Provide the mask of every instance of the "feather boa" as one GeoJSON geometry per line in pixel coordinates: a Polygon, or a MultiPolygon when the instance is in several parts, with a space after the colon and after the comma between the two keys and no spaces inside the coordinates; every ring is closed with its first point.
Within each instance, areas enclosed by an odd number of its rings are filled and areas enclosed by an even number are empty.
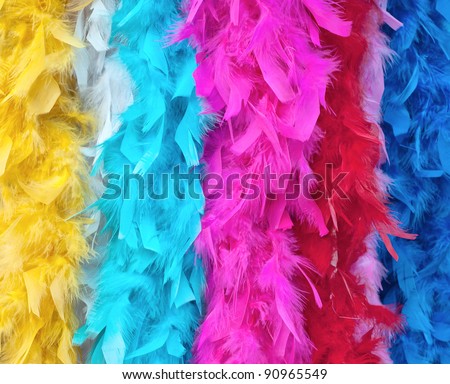
{"type": "Polygon", "coordinates": [[[397,363],[450,363],[450,304],[449,300],[450,288],[450,129],[449,125],[450,63],[450,10],[448,2],[440,0],[390,0],[390,12],[403,23],[404,27],[392,34],[391,47],[398,56],[388,72],[386,79],[386,92],[384,97],[385,129],[391,161],[385,168],[391,178],[395,180],[392,186],[393,206],[400,219],[420,235],[414,244],[398,239],[394,244],[407,258],[400,259],[398,263],[392,262],[383,250],[381,254],[389,273],[385,286],[384,303],[402,303],[402,312],[407,321],[406,333],[398,338],[392,350],[393,361],[397,363]]]}
{"type": "MultiPolygon", "coordinates": [[[[375,7],[368,13],[368,19],[361,32],[367,42],[367,50],[361,66],[361,75],[360,82],[364,85],[362,89],[363,93],[362,105],[367,121],[375,125],[380,135],[380,139],[383,149],[381,160],[385,162],[385,146],[383,133],[379,124],[381,120],[381,109],[380,105],[384,89],[384,62],[392,57],[392,53],[388,47],[385,36],[381,31],[379,27],[382,21],[388,23],[392,28],[397,29],[402,25],[386,11],[386,0],[379,3],[379,8],[375,7]]],[[[386,271],[377,254],[377,247],[376,230],[366,238],[367,252],[355,262],[351,269],[351,273],[355,276],[359,284],[364,286],[366,296],[369,304],[374,305],[381,305],[379,293],[382,289],[382,282],[386,275],[386,271]]],[[[383,337],[383,328],[379,327],[377,323],[363,321],[358,330],[359,335],[365,334],[370,328],[374,327],[374,333],[380,335],[378,344],[374,354],[379,355],[381,363],[392,363],[388,350],[390,338],[396,335],[387,333],[383,337]]],[[[380,172],[378,178],[379,185],[387,192],[388,179],[380,172]]]]}
{"type": "Polygon", "coordinates": [[[71,13],[66,15],[66,0],[6,0],[0,2],[1,59],[0,72],[1,93],[0,112],[0,195],[0,363],[75,363],[77,354],[70,342],[77,323],[73,309],[79,293],[78,285],[79,265],[88,256],[88,248],[82,234],[85,221],[82,217],[72,218],[84,205],[84,198],[88,193],[83,182],[87,177],[87,168],[79,148],[89,140],[89,117],[81,113],[74,80],[71,75],[74,57],[73,48],[82,46],[72,35],[71,13]]]}
{"type": "Polygon", "coordinates": [[[222,122],[206,140],[204,157],[209,175],[219,175],[226,189],[208,196],[201,234],[195,245],[207,268],[207,313],[194,346],[194,356],[197,363],[298,363],[310,361],[311,345],[303,325],[303,290],[315,292],[314,286],[309,283],[310,265],[306,259],[296,256],[289,213],[307,221],[324,236],[327,230],[318,207],[303,195],[294,201],[287,201],[288,185],[279,183],[288,174],[292,183],[311,173],[308,162],[316,148],[321,132],[315,127],[321,106],[325,107],[325,92],[336,65],[327,50],[321,49],[318,25],[338,35],[348,36],[351,24],[341,20],[337,11],[327,0],[281,1],[226,0],[219,2],[202,0],[186,2],[187,23],[179,29],[178,38],[190,37],[198,51],[199,66],[195,73],[199,94],[207,100],[211,111],[222,116],[222,122]],[[260,193],[249,193],[244,180],[257,187],[260,193]],[[302,275],[302,287],[295,286],[292,279],[298,274],[302,275]],[[270,173],[274,180],[262,179],[270,173]],[[266,193],[268,183],[271,187],[271,194],[266,193]]]}
{"type": "MultiPolygon", "coordinates": [[[[95,160],[101,155],[101,145],[117,131],[121,123],[119,117],[133,102],[132,82],[129,74],[122,62],[114,56],[114,51],[109,44],[111,34],[112,18],[117,6],[117,0],[94,0],[91,5],[79,12],[76,30],[76,34],[87,46],[83,49],[77,50],[75,68],[77,80],[86,109],[91,110],[97,118],[98,130],[97,134],[95,160]]],[[[92,156],[91,152],[86,153],[92,156]]]]}
{"type": "MultiPolygon", "coordinates": [[[[367,60],[373,60],[374,46],[383,45],[383,39],[378,30],[383,16],[377,5],[369,1],[348,0],[341,2],[344,17],[354,23],[350,38],[343,38],[324,32],[323,45],[334,47],[342,69],[336,74],[333,86],[327,94],[329,110],[323,109],[317,124],[325,131],[320,151],[314,160],[313,169],[325,180],[335,179],[341,172],[345,176],[339,185],[345,196],[329,191],[332,195],[327,198],[327,189],[332,185],[320,184],[324,196],[318,201],[330,229],[330,234],[321,239],[309,223],[297,223],[296,228],[301,254],[307,256],[319,271],[321,278],[314,279],[323,302],[323,309],[318,308],[309,299],[306,312],[307,330],[316,348],[313,354],[313,363],[371,363],[387,361],[386,347],[392,334],[400,325],[400,319],[386,307],[381,306],[375,294],[380,282],[383,270],[379,263],[375,262],[373,231],[377,230],[392,254],[397,257],[387,234],[411,238],[398,229],[395,220],[390,217],[386,204],[386,196],[378,166],[382,157],[383,141],[377,121],[379,115],[375,90],[364,89],[361,80],[369,73],[379,73],[381,56],[367,68],[367,60]],[[332,174],[326,174],[327,163],[333,165],[332,174]],[[371,107],[368,103],[372,97],[375,102],[371,107]]],[[[387,49],[381,49],[379,55],[387,49]]]]}
{"type": "MultiPolygon", "coordinates": [[[[76,50],[75,70],[79,88],[85,110],[89,110],[96,119],[96,132],[95,139],[88,148],[83,148],[83,152],[91,165],[92,172],[89,179],[91,190],[95,192],[91,203],[95,202],[104,192],[102,181],[105,173],[98,160],[102,152],[101,145],[115,133],[120,128],[120,121],[119,117],[133,102],[132,85],[131,80],[126,68],[114,54],[114,49],[110,47],[109,43],[111,35],[112,18],[117,6],[117,0],[94,0],[90,5],[79,12],[76,27],[76,36],[85,43],[85,48],[76,50]]],[[[98,263],[94,262],[84,264],[80,283],[81,289],[80,295],[83,305],[78,312],[84,324],[86,317],[86,312],[90,312],[94,304],[97,281],[94,277],[97,272],[98,263]]],[[[88,209],[91,215],[92,221],[84,236],[89,239],[91,248],[101,255],[105,252],[104,245],[109,239],[108,233],[99,230],[102,219],[101,212],[97,209],[88,209]]],[[[79,332],[74,340],[74,344],[81,344],[79,332]]],[[[83,348],[83,352],[90,351],[88,342],[83,348]]]]}
{"type": "Polygon", "coordinates": [[[126,0],[114,16],[112,27],[112,47],[118,50],[118,56],[129,72],[134,84],[133,103],[120,117],[121,128],[103,143],[99,159],[110,182],[108,189],[96,205],[107,219],[103,229],[111,235],[98,261],[99,271],[88,284],[96,288],[93,307],[88,311],[86,324],[80,330],[75,340],[78,345],[91,338],[94,342],[88,361],[95,363],[179,363],[189,360],[193,336],[200,316],[202,288],[204,279],[201,263],[197,261],[191,246],[200,230],[200,218],[203,209],[200,182],[193,177],[180,186],[183,192],[196,188],[197,197],[186,193],[185,198],[176,195],[176,191],[164,182],[164,175],[173,176],[177,166],[184,175],[198,165],[201,154],[201,138],[208,123],[207,117],[199,117],[201,106],[195,95],[193,73],[196,64],[193,52],[184,44],[168,47],[164,47],[164,37],[169,27],[177,18],[178,1],[126,0]],[[121,187],[119,198],[110,197],[112,186],[121,187]],[[149,197],[150,192],[157,194],[168,192],[167,198],[149,197]],[[143,176],[143,184],[138,186],[137,176],[143,176]],[[127,172],[132,176],[125,182],[127,172]]]}

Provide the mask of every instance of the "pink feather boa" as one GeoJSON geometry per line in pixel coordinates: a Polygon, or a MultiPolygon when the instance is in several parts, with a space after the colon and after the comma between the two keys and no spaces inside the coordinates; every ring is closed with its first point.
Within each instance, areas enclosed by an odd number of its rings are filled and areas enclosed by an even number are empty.
{"type": "MultiPolygon", "coordinates": [[[[320,47],[319,27],[341,36],[349,36],[351,24],[341,19],[331,0],[192,0],[185,4],[186,22],[179,30],[177,39],[190,38],[197,50],[198,68],[195,73],[198,95],[205,98],[210,111],[222,117],[222,121],[206,141],[204,160],[207,172],[220,175],[225,184],[232,185],[227,194],[209,195],[201,234],[195,247],[203,259],[207,272],[207,312],[194,346],[194,361],[198,363],[302,363],[310,361],[312,345],[305,331],[303,315],[304,291],[312,292],[320,307],[320,299],[308,276],[314,271],[306,258],[295,255],[291,216],[309,222],[324,236],[328,231],[318,206],[304,195],[294,200],[287,200],[286,196],[293,183],[312,173],[309,162],[322,135],[316,125],[330,79],[337,66],[328,51],[320,47]],[[227,183],[235,174],[244,177],[263,192],[253,199],[243,197],[249,191],[238,181],[227,183]],[[293,277],[303,275],[303,287],[293,283],[293,277]],[[274,180],[262,180],[269,167],[274,180]],[[280,185],[283,175],[290,175],[290,182],[280,185]],[[271,194],[264,193],[270,184],[271,194]]],[[[208,198],[208,189],[205,180],[205,193],[208,198]]]]}

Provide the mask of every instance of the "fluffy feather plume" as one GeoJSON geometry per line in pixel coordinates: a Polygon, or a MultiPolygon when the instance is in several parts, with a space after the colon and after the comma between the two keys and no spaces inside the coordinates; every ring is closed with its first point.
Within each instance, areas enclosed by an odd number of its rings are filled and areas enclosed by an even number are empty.
{"type": "MultiPolygon", "coordinates": [[[[96,159],[101,154],[101,144],[111,137],[118,129],[120,125],[119,115],[133,103],[132,82],[124,64],[114,56],[114,47],[110,47],[112,17],[117,7],[117,0],[94,0],[90,5],[79,12],[76,29],[76,36],[85,43],[85,48],[76,50],[75,72],[85,108],[91,111],[96,116],[98,129],[96,142],[97,146],[95,153],[96,159]]],[[[93,155],[90,150],[87,155],[93,155]]]]}
{"type": "MultiPolygon", "coordinates": [[[[76,50],[75,70],[84,109],[90,111],[96,119],[96,133],[90,147],[82,149],[92,168],[90,180],[91,188],[95,194],[89,202],[91,204],[100,198],[104,191],[102,180],[105,173],[98,159],[102,152],[101,144],[111,137],[120,127],[120,116],[133,102],[132,82],[125,66],[114,54],[114,48],[109,45],[111,36],[112,18],[118,4],[116,0],[94,0],[91,4],[79,12],[75,31],[78,38],[84,43],[86,47],[76,50]]],[[[80,295],[83,305],[78,311],[83,324],[86,316],[93,306],[96,287],[96,280],[92,278],[97,272],[97,262],[89,262],[84,265],[83,272],[80,282],[80,295]]],[[[109,240],[109,234],[99,230],[102,219],[101,212],[97,209],[89,209],[92,220],[85,234],[91,243],[91,248],[98,254],[103,254],[105,250],[104,244],[109,240]]],[[[89,351],[90,347],[87,342],[83,351],[89,351]]]]}
{"type": "Polygon", "coordinates": [[[72,75],[74,54],[72,48],[81,46],[81,42],[73,37],[72,21],[65,9],[66,0],[6,0],[0,2],[0,179],[0,363],[76,363],[76,353],[71,342],[77,323],[73,310],[79,292],[78,285],[79,265],[88,256],[88,248],[82,234],[85,221],[82,217],[71,218],[84,207],[84,197],[88,192],[84,183],[87,177],[87,168],[79,148],[89,140],[89,117],[81,113],[79,100],[75,91],[76,85],[72,75]]]}
{"type": "Polygon", "coordinates": [[[394,64],[388,69],[384,102],[385,123],[384,128],[388,144],[387,148],[391,161],[385,168],[389,176],[395,180],[391,189],[394,210],[403,222],[420,235],[414,244],[400,239],[394,240],[395,247],[409,257],[400,259],[398,263],[392,262],[384,251],[381,252],[385,265],[389,270],[383,301],[387,303],[400,303],[407,322],[406,333],[399,337],[392,349],[393,360],[397,363],[450,363],[450,192],[450,114],[449,110],[450,80],[450,9],[448,1],[436,0],[390,0],[389,11],[405,25],[400,30],[391,33],[391,47],[397,54],[394,64]]]}
{"type": "Polygon", "coordinates": [[[102,228],[109,236],[109,242],[103,248],[99,247],[98,272],[88,279],[88,285],[94,288],[94,303],[88,312],[86,324],[80,329],[74,341],[79,345],[89,338],[94,342],[88,361],[95,363],[181,363],[189,360],[193,336],[199,320],[204,277],[201,262],[197,261],[191,246],[199,232],[204,199],[201,192],[200,181],[194,177],[175,182],[176,172],[193,175],[202,153],[202,136],[209,120],[200,116],[201,106],[196,96],[192,73],[196,66],[193,51],[185,44],[165,47],[164,37],[172,23],[177,20],[178,1],[125,0],[113,17],[111,47],[119,53],[110,60],[120,60],[128,71],[133,82],[133,103],[120,117],[121,126],[118,131],[102,144],[99,158],[109,187],[94,207],[103,213],[106,222],[102,228]]]}
{"type": "Polygon", "coordinates": [[[195,245],[207,268],[207,313],[194,346],[194,360],[199,363],[298,363],[310,361],[311,344],[305,331],[303,318],[304,290],[315,292],[315,287],[308,282],[312,267],[304,257],[295,256],[290,214],[311,224],[315,231],[325,236],[327,230],[319,208],[305,196],[299,196],[291,202],[287,197],[289,188],[311,172],[308,162],[321,138],[316,125],[321,106],[325,108],[325,93],[336,64],[327,50],[320,48],[319,26],[341,36],[349,36],[351,24],[341,18],[338,10],[327,0],[280,1],[264,0],[226,0],[218,2],[210,0],[186,1],[185,11],[187,20],[178,33],[178,38],[190,37],[198,52],[197,58],[199,66],[195,73],[198,94],[207,100],[210,110],[222,117],[222,121],[205,142],[205,159],[208,175],[215,174],[224,184],[213,193],[206,178],[204,185],[208,199],[201,234],[195,245]],[[295,275],[302,275],[302,285],[296,287],[293,282],[295,275]]]}
{"type": "Polygon", "coordinates": [[[330,110],[322,109],[318,124],[325,132],[320,151],[314,159],[313,168],[326,182],[318,185],[323,194],[318,202],[331,233],[321,239],[309,223],[297,223],[296,228],[301,253],[309,258],[320,273],[320,277],[313,279],[323,302],[323,309],[318,308],[309,300],[306,312],[307,330],[316,348],[313,354],[313,363],[371,363],[387,361],[386,346],[391,335],[401,324],[399,317],[389,309],[380,305],[375,293],[379,287],[383,269],[375,260],[373,238],[373,231],[377,231],[394,257],[396,253],[387,234],[411,238],[399,229],[395,220],[390,217],[386,203],[387,198],[378,167],[382,157],[384,144],[377,121],[379,115],[378,106],[381,89],[365,89],[364,77],[370,74],[379,80],[382,69],[382,53],[386,51],[379,29],[384,14],[375,3],[370,1],[346,0],[341,2],[341,8],[345,18],[353,22],[352,33],[347,39],[324,32],[323,45],[334,47],[342,69],[336,74],[326,98],[330,110]],[[339,180],[340,193],[335,186],[333,181],[339,180]]]}
{"type": "MultiPolygon", "coordinates": [[[[363,94],[362,105],[367,120],[377,127],[383,151],[381,159],[384,163],[386,153],[383,133],[379,125],[381,120],[381,101],[384,90],[384,64],[386,60],[391,58],[392,54],[387,44],[386,37],[380,30],[380,24],[384,21],[396,30],[402,24],[386,12],[386,1],[381,1],[378,8],[374,7],[368,14],[368,19],[362,30],[362,34],[367,41],[367,50],[361,66],[361,80],[363,94]]],[[[377,245],[376,230],[366,238],[367,253],[359,258],[352,267],[351,272],[364,287],[369,304],[374,305],[381,305],[379,293],[382,289],[382,282],[386,275],[386,271],[378,257],[376,245],[377,245]]],[[[392,363],[389,354],[390,339],[396,335],[392,332],[384,333],[383,327],[379,328],[378,323],[362,321],[357,332],[360,337],[372,328],[379,340],[375,354],[379,355],[381,363],[392,363]]],[[[386,176],[379,172],[379,186],[385,190],[388,182],[386,176]]]]}

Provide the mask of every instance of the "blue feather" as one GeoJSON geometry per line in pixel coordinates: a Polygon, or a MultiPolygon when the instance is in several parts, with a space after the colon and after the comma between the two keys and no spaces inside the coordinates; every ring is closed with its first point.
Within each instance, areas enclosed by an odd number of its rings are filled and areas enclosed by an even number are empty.
{"type": "Polygon", "coordinates": [[[186,44],[164,45],[165,37],[170,27],[176,22],[181,0],[123,0],[113,19],[111,45],[117,52],[113,59],[120,60],[127,69],[134,84],[134,102],[120,117],[121,129],[102,145],[101,161],[104,175],[118,175],[117,184],[122,186],[121,195],[116,199],[109,199],[106,194],[95,205],[105,216],[104,233],[108,234],[108,241],[96,262],[100,271],[89,285],[94,287],[94,303],[87,315],[87,321],[74,338],[75,344],[81,344],[89,339],[95,341],[88,360],[93,363],[183,363],[189,360],[193,337],[201,315],[204,275],[201,263],[194,254],[193,243],[199,233],[204,201],[198,179],[184,181],[183,189],[194,188],[199,197],[187,194],[181,199],[172,186],[165,184],[163,174],[172,175],[176,166],[182,173],[193,173],[202,155],[202,138],[210,124],[210,119],[201,114],[201,105],[195,94],[193,74],[196,65],[194,51],[186,44]],[[156,193],[167,192],[167,197],[162,199],[149,196],[149,191],[156,193]]]}
{"type": "Polygon", "coordinates": [[[390,161],[384,169],[394,181],[391,187],[393,209],[404,226],[420,236],[415,242],[396,239],[394,244],[400,256],[399,263],[395,262],[385,251],[380,249],[381,256],[389,272],[384,288],[383,302],[402,304],[402,312],[406,319],[405,333],[398,337],[392,348],[392,357],[395,363],[448,363],[450,359],[450,142],[450,29],[449,24],[450,8],[448,0],[390,0],[389,12],[404,23],[404,27],[395,32],[390,31],[391,47],[397,54],[397,58],[387,72],[385,93],[383,103],[385,115],[384,129],[390,161]]]}

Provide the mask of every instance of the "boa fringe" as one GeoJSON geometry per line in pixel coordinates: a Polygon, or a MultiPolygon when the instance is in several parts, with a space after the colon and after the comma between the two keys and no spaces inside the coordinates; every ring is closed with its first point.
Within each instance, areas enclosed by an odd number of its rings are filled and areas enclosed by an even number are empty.
{"type": "Polygon", "coordinates": [[[87,220],[81,216],[73,217],[83,208],[89,193],[84,182],[87,178],[87,166],[79,149],[89,141],[91,118],[82,112],[73,77],[74,49],[82,46],[81,42],[72,36],[75,12],[66,13],[66,1],[50,0],[5,0],[0,3],[0,61],[1,100],[0,105],[0,307],[0,363],[76,363],[77,351],[72,346],[72,335],[78,324],[73,310],[79,297],[79,277],[80,263],[88,258],[88,246],[82,234],[87,220]]]}
{"type": "MultiPolygon", "coordinates": [[[[339,9],[327,1],[269,1],[227,0],[220,2],[202,0],[185,2],[186,23],[179,28],[177,39],[189,38],[198,51],[197,58],[199,66],[195,73],[198,94],[207,100],[210,111],[221,117],[221,122],[205,142],[205,159],[207,173],[218,175],[226,186],[225,192],[207,194],[206,211],[196,249],[203,259],[207,273],[206,314],[194,345],[194,361],[198,363],[301,363],[310,361],[312,345],[304,328],[303,310],[306,291],[316,292],[310,281],[312,266],[305,258],[296,256],[290,215],[304,219],[323,235],[328,232],[317,204],[303,196],[291,202],[287,197],[290,186],[312,172],[308,163],[322,134],[316,126],[321,107],[326,107],[325,97],[326,89],[337,66],[329,50],[320,47],[319,26],[341,36],[349,36],[351,24],[340,17],[339,9]],[[244,178],[261,192],[253,195],[242,183],[230,182],[233,178],[244,178]],[[301,286],[293,284],[295,275],[302,275],[301,286]],[[289,183],[280,182],[287,174],[289,183]]],[[[322,305],[317,295],[317,306],[322,305]]]]}
{"type": "Polygon", "coordinates": [[[341,4],[343,16],[353,23],[352,33],[347,39],[324,32],[323,45],[334,47],[341,68],[327,94],[328,109],[322,109],[318,124],[325,132],[321,147],[313,162],[313,170],[329,182],[320,185],[323,197],[318,201],[331,234],[320,238],[309,223],[296,222],[296,229],[301,255],[307,256],[319,272],[319,277],[313,279],[323,303],[323,308],[318,308],[310,299],[307,303],[306,316],[307,330],[315,347],[312,363],[377,363],[388,360],[386,349],[394,332],[398,331],[401,326],[401,319],[388,308],[381,306],[374,294],[380,285],[384,269],[375,260],[373,237],[374,231],[378,232],[393,256],[397,255],[390,242],[388,234],[409,238],[414,238],[398,229],[396,220],[391,217],[386,205],[387,199],[379,168],[384,146],[378,123],[379,116],[378,105],[380,90],[364,88],[363,78],[369,73],[375,74],[379,81],[382,70],[382,55],[388,48],[382,48],[377,57],[373,58],[373,45],[385,45],[379,29],[384,17],[378,5],[370,1],[344,0],[341,4]],[[328,190],[330,183],[340,174],[345,175],[339,185],[342,193],[328,190]],[[331,163],[331,174],[325,171],[331,163]],[[372,63],[367,67],[367,60],[372,63]]]}
{"type": "Polygon", "coordinates": [[[388,144],[387,148],[391,161],[384,168],[394,182],[391,187],[393,208],[399,218],[419,236],[415,242],[407,242],[400,239],[394,240],[394,245],[402,254],[409,255],[396,263],[392,262],[383,250],[379,250],[384,263],[389,272],[383,297],[385,303],[400,303],[407,325],[404,333],[396,341],[392,349],[392,357],[395,363],[450,363],[450,304],[448,299],[450,287],[450,137],[449,117],[450,71],[450,9],[447,2],[440,0],[426,0],[411,1],[390,0],[388,10],[404,24],[403,28],[391,33],[391,47],[396,53],[395,61],[389,68],[386,78],[386,90],[383,103],[385,119],[384,129],[388,144]]]}
{"type": "MultiPolygon", "coordinates": [[[[185,44],[167,47],[164,40],[169,28],[177,19],[178,1],[163,1],[134,0],[123,2],[113,17],[111,47],[118,52],[111,60],[120,60],[129,73],[133,83],[132,104],[120,117],[120,128],[115,134],[111,127],[111,101],[101,108],[103,119],[102,139],[112,136],[102,143],[97,165],[101,163],[108,186],[102,198],[93,206],[103,214],[105,221],[102,229],[109,237],[101,256],[95,262],[99,270],[88,281],[88,285],[94,287],[93,307],[88,311],[86,323],[78,332],[75,342],[80,345],[89,339],[93,344],[88,361],[94,363],[181,363],[189,361],[192,341],[202,309],[203,269],[191,247],[200,230],[200,218],[203,211],[203,202],[199,180],[194,178],[182,182],[181,191],[186,197],[177,196],[174,188],[166,183],[164,176],[170,176],[170,183],[175,172],[195,174],[202,151],[202,137],[210,123],[208,117],[199,115],[202,106],[196,96],[192,74],[196,66],[193,51],[185,44]],[[168,193],[165,199],[150,197],[148,193],[159,194],[168,193]],[[194,198],[188,191],[194,190],[200,197],[194,198]],[[116,190],[119,196],[111,196],[116,190]]],[[[106,64],[97,87],[103,87],[103,79],[110,86],[111,77],[106,64]]]]}

